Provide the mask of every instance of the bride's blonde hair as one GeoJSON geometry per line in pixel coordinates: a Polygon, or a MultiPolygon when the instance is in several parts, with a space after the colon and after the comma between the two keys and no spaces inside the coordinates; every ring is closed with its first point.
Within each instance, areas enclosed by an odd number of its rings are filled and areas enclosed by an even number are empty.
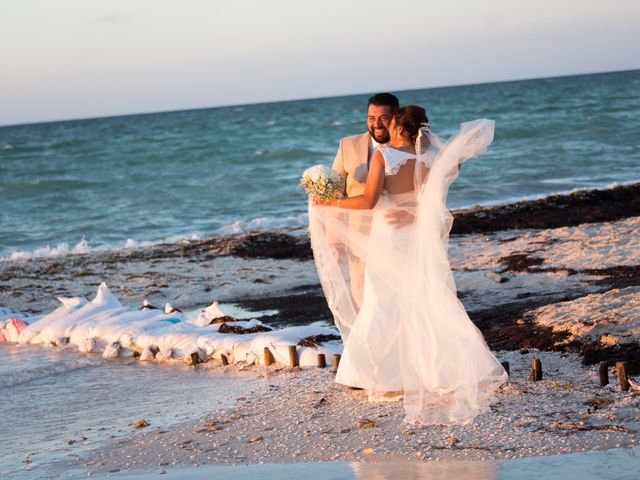
{"type": "Polygon", "coordinates": [[[394,117],[396,125],[400,126],[409,133],[410,140],[415,144],[420,128],[428,124],[428,119],[425,108],[415,105],[407,105],[398,108],[395,112],[394,117]]]}

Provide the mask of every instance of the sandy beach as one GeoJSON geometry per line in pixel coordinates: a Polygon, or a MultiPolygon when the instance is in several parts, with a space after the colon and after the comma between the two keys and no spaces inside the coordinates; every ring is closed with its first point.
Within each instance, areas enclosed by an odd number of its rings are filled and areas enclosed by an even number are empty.
{"type": "Polygon", "coordinates": [[[330,370],[312,369],[294,371],[284,368],[257,368],[257,374],[261,381],[261,390],[236,399],[236,407],[168,431],[152,429],[97,451],[82,461],[87,471],[108,471],[133,468],[156,468],[172,465],[203,465],[209,463],[273,463],[331,461],[405,461],[451,459],[481,460],[567,453],[588,450],[636,446],[640,441],[637,396],[621,392],[616,387],[596,388],[597,373],[580,367],[576,354],[530,352],[526,354],[502,351],[497,354],[512,365],[512,379],[500,391],[499,400],[490,414],[482,415],[471,425],[454,427],[440,426],[421,427],[402,423],[404,414],[400,401],[369,404],[363,392],[350,390],[333,382],[330,370]],[[542,382],[527,381],[531,356],[540,357],[548,373],[542,382]]]}
{"type": "MultiPolygon", "coordinates": [[[[499,359],[509,362],[511,375],[498,394],[499,403],[469,426],[420,427],[403,423],[402,403],[397,397],[383,403],[368,403],[365,394],[334,383],[331,369],[234,364],[225,367],[213,359],[194,368],[220,370],[232,376],[253,371],[259,387],[236,398],[235,406],[161,430],[151,425],[64,462],[61,468],[77,467],[93,473],[144,469],[155,472],[173,466],[216,464],[334,461],[421,461],[439,459],[492,459],[557,454],[640,445],[640,392],[636,387],[640,370],[640,238],[640,183],[601,191],[587,191],[533,201],[456,212],[449,253],[461,301],[499,359]],[[626,361],[632,387],[622,392],[614,369],[617,361],[626,361]],[[542,360],[543,380],[529,381],[531,359],[542,360]],[[607,362],[610,384],[601,388],[598,373],[599,362],[607,362]]],[[[318,283],[305,230],[250,234],[142,248],[0,263],[0,305],[38,315],[55,309],[57,296],[90,296],[100,282],[105,281],[124,303],[139,306],[145,298],[155,304],[169,303],[184,310],[195,310],[217,300],[255,312],[257,318],[269,326],[302,325],[331,318],[318,283]]]]}

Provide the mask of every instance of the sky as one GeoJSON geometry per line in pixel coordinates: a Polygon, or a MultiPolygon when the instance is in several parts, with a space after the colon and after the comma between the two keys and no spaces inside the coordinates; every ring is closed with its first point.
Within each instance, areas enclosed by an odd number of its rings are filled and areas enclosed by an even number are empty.
{"type": "Polygon", "coordinates": [[[640,69],[640,0],[395,0],[384,3],[373,0],[95,0],[0,0],[0,125],[162,111],[388,91],[632,69],[640,69]]]}

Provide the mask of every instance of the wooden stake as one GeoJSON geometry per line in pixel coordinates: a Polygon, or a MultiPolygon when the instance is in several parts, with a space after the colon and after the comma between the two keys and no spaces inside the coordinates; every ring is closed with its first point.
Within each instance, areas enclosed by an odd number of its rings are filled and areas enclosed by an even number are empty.
{"type": "Polygon", "coordinates": [[[326,366],[326,359],[325,354],[320,353],[320,354],[317,355],[317,367],[320,368],[325,368],[326,366]]]}
{"type": "Polygon", "coordinates": [[[627,363],[624,361],[620,362],[616,362],[616,367],[619,384],[622,391],[628,391],[630,387],[627,374],[627,363]]]}
{"type": "Polygon", "coordinates": [[[264,347],[264,362],[265,366],[268,366],[274,363],[275,361],[274,357],[272,353],[268,347],[264,347]]]}
{"type": "Polygon", "coordinates": [[[608,362],[604,361],[599,364],[599,370],[600,386],[603,387],[609,384],[608,367],[608,362]]]}
{"type": "Polygon", "coordinates": [[[334,354],[333,357],[333,370],[334,372],[338,370],[339,365],[341,357],[341,355],[339,354],[334,354]]]}
{"type": "Polygon", "coordinates": [[[190,354],[190,365],[194,366],[194,367],[200,363],[201,363],[199,356],[197,352],[194,352],[190,354]]]}
{"type": "Polygon", "coordinates": [[[538,381],[542,380],[542,367],[540,359],[534,358],[533,358],[531,362],[532,373],[529,379],[534,381],[538,381]]]}
{"type": "Polygon", "coordinates": [[[501,362],[501,364],[506,372],[510,377],[510,365],[508,361],[503,361],[505,362],[501,362]]]}
{"type": "Polygon", "coordinates": [[[291,367],[298,367],[299,365],[299,360],[297,350],[297,345],[293,345],[288,347],[289,348],[290,364],[291,367]]]}
{"type": "Polygon", "coordinates": [[[227,365],[229,365],[229,362],[228,358],[225,354],[221,354],[221,356],[222,364],[226,366],[227,365]]]}

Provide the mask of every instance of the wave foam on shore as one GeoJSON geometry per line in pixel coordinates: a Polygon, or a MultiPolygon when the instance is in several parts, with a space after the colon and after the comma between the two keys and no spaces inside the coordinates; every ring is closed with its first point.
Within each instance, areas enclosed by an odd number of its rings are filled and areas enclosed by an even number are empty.
{"type": "Polygon", "coordinates": [[[67,242],[61,242],[52,247],[48,245],[30,250],[15,250],[4,257],[0,257],[0,262],[23,261],[39,258],[47,258],[62,257],[67,255],[86,254],[100,252],[143,248],[166,244],[176,244],[193,241],[198,241],[212,236],[221,237],[257,232],[266,232],[278,230],[292,230],[304,228],[308,225],[308,218],[307,213],[285,217],[258,217],[248,221],[237,220],[214,231],[212,235],[206,235],[199,233],[190,233],[173,235],[159,240],[137,240],[129,237],[124,243],[111,244],[96,246],[92,246],[84,236],[73,247],[67,242]]]}
{"type": "MultiPolygon", "coordinates": [[[[469,233],[468,227],[492,230],[527,227],[518,216],[523,216],[531,222],[531,212],[535,211],[538,222],[543,221],[545,216],[549,217],[548,222],[553,223],[555,217],[566,218],[569,213],[583,217],[585,222],[591,221],[583,210],[595,210],[604,214],[605,218],[597,218],[596,221],[605,221],[619,218],[615,211],[616,207],[629,209],[628,216],[635,214],[628,197],[636,197],[640,187],[640,183],[636,181],[625,183],[612,183],[602,187],[586,189],[581,188],[538,196],[518,199],[514,198],[484,205],[466,206],[451,210],[456,220],[451,234],[462,233],[469,233]],[[607,198],[611,195],[617,195],[616,199],[607,198]],[[496,224],[492,228],[489,223],[496,224]]],[[[260,216],[247,221],[238,220],[217,229],[211,233],[195,232],[174,235],[156,240],[138,240],[130,238],[122,243],[92,246],[90,241],[83,237],[72,247],[66,242],[59,243],[53,247],[48,245],[30,250],[16,250],[4,257],[0,257],[0,262],[25,261],[37,258],[51,258],[71,255],[145,248],[168,244],[172,245],[216,238],[221,239],[251,233],[264,233],[280,231],[290,232],[306,228],[308,224],[308,214],[304,212],[287,216],[260,216]]],[[[528,227],[541,228],[534,224],[528,227]]]]}
{"type": "MultiPolygon", "coordinates": [[[[23,321],[19,327],[12,318],[0,318],[0,337],[10,343],[50,346],[73,346],[83,353],[102,353],[104,359],[137,356],[143,361],[161,361],[182,360],[186,363],[194,364],[214,359],[231,363],[244,362],[249,365],[264,363],[265,348],[269,348],[276,363],[287,364],[290,360],[289,346],[298,345],[302,338],[320,335],[336,336],[339,332],[334,328],[317,323],[305,326],[296,326],[273,330],[255,318],[246,321],[223,316],[216,302],[193,318],[169,308],[167,312],[147,306],[139,310],[123,306],[102,282],[94,299],[88,302],[82,298],[60,299],[63,304],[52,312],[36,319],[28,325],[23,321]],[[222,322],[213,321],[222,317],[222,322]]],[[[322,353],[330,359],[333,354],[342,352],[342,343],[329,342],[313,347],[300,346],[298,354],[300,366],[316,366],[317,354],[322,353]]]]}

